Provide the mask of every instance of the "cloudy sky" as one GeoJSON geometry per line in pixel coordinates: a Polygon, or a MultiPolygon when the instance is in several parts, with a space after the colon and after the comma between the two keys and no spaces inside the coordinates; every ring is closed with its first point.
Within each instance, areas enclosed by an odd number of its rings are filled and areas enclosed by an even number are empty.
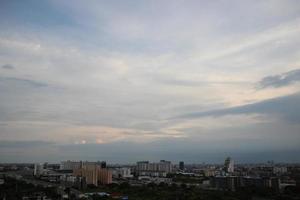
{"type": "Polygon", "coordinates": [[[189,163],[204,162],[223,162],[225,156],[231,156],[238,162],[264,162],[268,160],[291,162],[300,162],[300,0],[213,0],[158,0],[64,1],[58,0],[44,1],[30,0],[26,1],[0,0],[0,158],[2,162],[46,161],[55,162],[66,159],[103,160],[115,163],[128,163],[140,160],[183,160],[189,163]]]}

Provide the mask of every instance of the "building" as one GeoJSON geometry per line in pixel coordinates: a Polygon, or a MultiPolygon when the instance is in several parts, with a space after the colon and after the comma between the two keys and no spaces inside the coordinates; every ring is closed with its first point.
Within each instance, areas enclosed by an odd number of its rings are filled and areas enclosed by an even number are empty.
{"type": "Polygon", "coordinates": [[[272,190],[278,192],[280,188],[280,183],[281,185],[280,179],[277,177],[270,177],[271,186],[272,190]]]}
{"type": "Polygon", "coordinates": [[[166,177],[167,174],[172,172],[172,163],[169,161],[161,160],[160,162],[156,163],[151,163],[148,161],[143,161],[137,162],[136,171],[137,175],[139,176],[143,176],[166,177]]]}
{"type": "Polygon", "coordinates": [[[60,169],[63,170],[73,170],[80,169],[82,166],[82,161],[73,161],[67,160],[69,161],[62,161],[60,165],[60,169]]]}
{"type": "Polygon", "coordinates": [[[236,191],[240,188],[257,188],[264,189],[269,188],[277,192],[279,191],[280,183],[280,179],[276,177],[251,177],[231,176],[217,176],[211,178],[211,185],[217,189],[222,190],[236,191]]]}
{"type": "Polygon", "coordinates": [[[137,172],[144,171],[148,171],[148,169],[149,161],[141,161],[137,162],[136,170],[137,172]]]}
{"type": "Polygon", "coordinates": [[[133,176],[131,173],[131,169],[126,167],[121,167],[123,168],[115,168],[113,171],[113,176],[117,178],[132,178],[133,176]]]}
{"type": "Polygon", "coordinates": [[[67,160],[69,161],[62,161],[60,165],[60,169],[63,170],[74,170],[82,168],[84,166],[89,166],[93,167],[94,166],[98,166],[102,168],[106,168],[106,162],[104,161],[100,162],[100,161],[95,162],[83,161],[73,161],[67,160]]]}
{"type": "Polygon", "coordinates": [[[279,175],[286,174],[288,172],[287,167],[273,167],[273,173],[277,175],[279,175]]]}
{"type": "Polygon", "coordinates": [[[72,175],[74,174],[68,175],[70,174],[62,174],[64,175],[60,176],[60,184],[61,182],[64,186],[69,187],[75,187],[79,189],[85,189],[86,187],[86,180],[84,177],[76,176],[72,175]]]}
{"type": "Polygon", "coordinates": [[[83,177],[85,180],[86,184],[91,184],[97,186],[99,185],[97,184],[108,184],[112,183],[112,175],[111,171],[105,168],[101,168],[101,163],[98,163],[86,162],[84,163],[83,163],[81,168],[73,170],[73,174],[74,176],[83,177]]]}
{"type": "Polygon", "coordinates": [[[101,168],[106,168],[107,166],[105,161],[102,161],[100,165],[101,165],[101,168]]]}
{"type": "Polygon", "coordinates": [[[216,176],[218,177],[213,177],[211,181],[213,186],[214,187],[220,190],[224,190],[235,191],[240,187],[242,183],[241,182],[241,178],[236,176],[216,176]]]}
{"type": "Polygon", "coordinates": [[[233,173],[234,171],[234,161],[229,157],[227,157],[224,164],[224,171],[227,173],[233,173]]]}
{"type": "Polygon", "coordinates": [[[184,171],[185,167],[184,168],[184,163],[185,162],[181,161],[179,163],[179,169],[182,171],[184,171]]]}
{"type": "Polygon", "coordinates": [[[44,171],[43,164],[37,163],[34,165],[34,170],[33,175],[36,176],[41,176],[42,175],[44,171]]]}
{"type": "Polygon", "coordinates": [[[85,178],[87,184],[96,185],[97,187],[98,183],[97,175],[97,171],[96,169],[92,169],[83,168],[79,169],[75,169],[73,172],[73,175],[76,176],[85,178]]]}
{"type": "Polygon", "coordinates": [[[45,162],[43,165],[44,170],[45,169],[48,169],[48,162],[45,162]]]}
{"type": "Polygon", "coordinates": [[[214,169],[204,169],[203,171],[203,175],[207,177],[215,176],[216,174],[214,169]]]}
{"type": "Polygon", "coordinates": [[[111,184],[112,182],[112,172],[109,170],[105,168],[100,168],[102,169],[98,169],[97,172],[97,179],[100,184],[104,185],[111,184]]]}

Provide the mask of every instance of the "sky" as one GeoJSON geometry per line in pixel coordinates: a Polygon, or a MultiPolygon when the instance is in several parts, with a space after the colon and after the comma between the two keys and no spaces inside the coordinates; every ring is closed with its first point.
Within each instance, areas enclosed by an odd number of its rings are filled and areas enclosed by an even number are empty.
{"type": "Polygon", "coordinates": [[[111,163],[133,163],[140,160],[156,161],[163,159],[175,162],[182,160],[188,163],[221,163],[229,155],[238,163],[275,161],[280,162],[300,162],[300,1],[296,0],[163,0],[89,0],[47,0],[43,1],[33,0],[0,0],[0,162],[58,162],[62,160],[105,160],[111,163]]]}

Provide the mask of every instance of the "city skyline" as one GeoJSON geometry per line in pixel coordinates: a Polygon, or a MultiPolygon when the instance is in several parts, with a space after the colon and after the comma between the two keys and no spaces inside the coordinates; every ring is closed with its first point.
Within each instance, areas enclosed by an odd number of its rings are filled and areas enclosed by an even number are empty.
{"type": "Polygon", "coordinates": [[[280,162],[300,162],[300,47],[300,2],[296,0],[196,1],[136,1],[64,1],[55,0],[34,1],[1,0],[0,6],[0,162],[58,162],[64,160],[105,160],[111,163],[133,163],[140,160],[169,160],[173,162],[183,161],[187,163],[222,163],[228,155],[238,163],[275,161],[280,162]]]}

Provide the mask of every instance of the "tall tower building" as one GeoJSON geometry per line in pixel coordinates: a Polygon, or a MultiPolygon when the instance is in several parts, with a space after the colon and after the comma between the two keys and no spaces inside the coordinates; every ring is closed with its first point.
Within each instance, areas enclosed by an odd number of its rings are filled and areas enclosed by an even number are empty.
{"type": "Polygon", "coordinates": [[[106,168],[107,166],[106,167],[106,163],[107,162],[103,161],[101,163],[101,168],[106,168]]]}
{"type": "Polygon", "coordinates": [[[181,161],[179,163],[179,169],[183,171],[184,169],[184,163],[185,162],[181,161]]]}
{"type": "Polygon", "coordinates": [[[228,173],[233,173],[234,171],[234,161],[229,157],[227,157],[224,164],[224,171],[228,173]]]}
{"type": "Polygon", "coordinates": [[[36,163],[34,166],[34,171],[33,175],[35,176],[39,176],[43,174],[44,168],[43,170],[43,165],[39,163],[36,163]]]}

